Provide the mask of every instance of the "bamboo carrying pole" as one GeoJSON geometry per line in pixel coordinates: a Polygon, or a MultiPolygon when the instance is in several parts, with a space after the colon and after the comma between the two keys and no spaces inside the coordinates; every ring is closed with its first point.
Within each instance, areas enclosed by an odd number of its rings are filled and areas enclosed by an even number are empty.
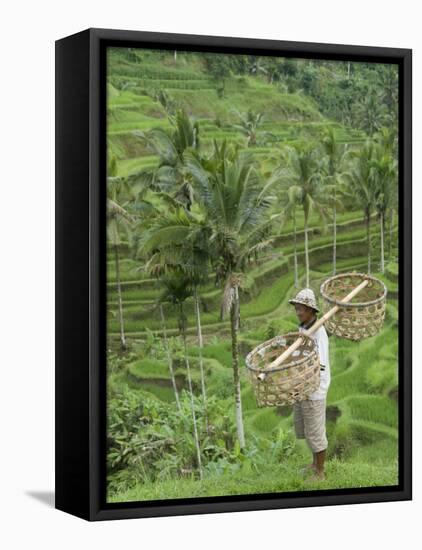
{"type": "MultiPolygon", "coordinates": [[[[265,368],[265,372],[267,373],[272,370],[274,370],[294,352],[300,345],[303,339],[299,336],[284,352],[265,368]]],[[[340,305],[336,305],[327,312],[308,330],[303,332],[306,335],[311,336],[322,325],[340,309],[340,305]]],[[[363,289],[369,283],[368,279],[365,279],[340,302],[347,303],[363,289]]]]}

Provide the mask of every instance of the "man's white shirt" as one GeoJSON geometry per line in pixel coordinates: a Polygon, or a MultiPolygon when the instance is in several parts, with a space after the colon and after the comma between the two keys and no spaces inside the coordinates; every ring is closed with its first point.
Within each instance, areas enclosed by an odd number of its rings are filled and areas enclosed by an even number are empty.
{"type": "MultiPolygon", "coordinates": [[[[317,390],[316,390],[308,396],[308,399],[313,400],[323,399],[327,394],[331,379],[329,357],[329,345],[328,336],[324,326],[323,325],[315,332],[311,336],[316,343],[320,361],[320,384],[317,390]]],[[[303,332],[307,329],[299,325],[299,332],[303,332]]]]}

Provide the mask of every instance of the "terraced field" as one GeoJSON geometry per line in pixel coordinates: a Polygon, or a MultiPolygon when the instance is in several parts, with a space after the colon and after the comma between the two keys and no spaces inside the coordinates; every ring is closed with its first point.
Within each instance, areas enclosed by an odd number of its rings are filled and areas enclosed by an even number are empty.
{"type": "Polygon", "coordinates": [[[146,151],[142,143],[133,137],[133,130],[147,130],[153,127],[170,128],[165,109],[155,98],[157,90],[163,90],[199,122],[201,142],[205,150],[215,140],[226,138],[246,148],[245,137],[232,126],[240,121],[233,108],[241,112],[251,111],[263,113],[264,119],[260,131],[271,133],[270,143],[266,142],[254,147],[254,155],[261,160],[264,171],[271,170],[280,154],[279,145],[306,141],[328,126],[333,126],[337,140],[350,145],[359,144],[366,138],[364,132],[344,126],[334,121],[328,120],[321,115],[315,102],[303,94],[284,93],[260,80],[247,75],[227,79],[225,97],[219,98],[217,92],[217,84],[195,64],[195,59],[182,59],[177,67],[163,59],[158,69],[156,64],[145,61],[140,64],[128,62],[112,52],[109,58],[109,72],[113,75],[108,82],[108,141],[111,153],[117,155],[119,175],[127,175],[141,169],[155,167],[158,159],[146,151]]]}
{"type": "MultiPolygon", "coordinates": [[[[372,242],[374,274],[386,283],[388,290],[388,304],[386,321],[381,334],[357,344],[330,336],[330,352],[332,379],[328,397],[327,423],[329,444],[326,481],[310,484],[298,475],[298,467],[309,460],[309,453],[304,442],[296,440],[294,452],[277,466],[257,472],[212,476],[201,481],[186,479],[135,485],[110,496],[111,500],[122,501],[209,495],[293,491],[308,488],[334,488],[397,484],[398,475],[397,452],[397,418],[398,288],[396,254],[397,226],[392,233],[393,239],[391,262],[382,276],[379,272],[379,229],[374,216],[372,242]]],[[[276,92],[266,83],[248,76],[226,80],[226,98],[218,98],[215,83],[192,62],[176,68],[169,62],[160,65],[128,61],[113,53],[110,58],[108,137],[110,151],[116,156],[118,174],[124,176],[140,169],[157,166],[158,159],[133,135],[132,131],[158,127],[169,128],[164,107],[154,97],[154,90],[163,89],[199,119],[202,144],[206,147],[213,139],[230,138],[246,148],[244,136],[231,126],[237,121],[231,107],[243,110],[250,108],[265,113],[266,121],[262,129],[272,133],[274,143],[264,143],[253,149],[264,172],[272,169],[280,154],[280,144],[306,140],[322,127],[332,125],[340,141],[356,146],[364,139],[363,133],[323,118],[314,102],[305,95],[276,92]]],[[[134,258],[131,250],[122,246],[121,251],[120,273],[126,334],[130,351],[121,359],[119,371],[109,374],[109,384],[121,384],[154,397],[170,407],[174,406],[174,394],[162,345],[162,324],[156,304],[160,291],[157,281],[147,276],[140,261],[134,258]]],[[[291,222],[287,222],[274,236],[274,246],[262,256],[248,274],[248,283],[241,293],[241,361],[252,347],[275,334],[297,328],[297,321],[288,300],[296,291],[293,276],[293,235],[291,222]]],[[[228,415],[234,415],[229,321],[221,321],[219,311],[222,292],[211,277],[200,289],[202,330],[204,335],[203,355],[208,395],[216,395],[223,403],[228,415]]],[[[271,440],[278,429],[292,433],[292,407],[258,408],[242,362],[241,386],[246,441],[258,438],[271,440]]],[[[337,272],[366,271],[367,262],[366,230],[359,210],[338,213],[337,226],[337,272]]],[[[312,216],[310,223],[310,276],[312,288],[318,291],[321,282],[332,273],[332,226],[323,234],[317,216],[312,216]]],[[[108,304],[108,346],[112,353],[117,353],[119,333],[114,257],[110,251],[107,263],[108,304]]],[[[194,392],[200,394],[199,365],[193,302],[186,302],[188,351],[192,371],[194,392]]],[[[176,339],[178,334],[177,312],[165,303],[164,311],[168,336],[176,339]]],[[[300,268],[300,285],[305,287],[303,233],[298,230],[298,261],[300,268]]],[[[187,387],[184,362],[175,360],[176,380],[179,389],[187,387]]],[[[297,226],[303,228],[303,220],[298,213],[297,226]]]]}

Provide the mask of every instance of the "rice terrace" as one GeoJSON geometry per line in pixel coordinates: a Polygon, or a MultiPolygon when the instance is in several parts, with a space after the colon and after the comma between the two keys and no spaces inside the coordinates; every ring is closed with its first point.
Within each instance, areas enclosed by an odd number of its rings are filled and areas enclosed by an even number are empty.
{"type": "Polygon", "coordinates": [[[108,48],[107,69],[107,497],[109,502],[121,502],[341,488],[396,485],[398,481],[398,210],[397,135],[398,75],[396,66],[386,64],[127,48],[108,48]],[[245,356],[261,342],[298,329],[297,316],[288,301],[302,288],[313,288],[321,306],[320,285],[332,275],[352,272],[369,273],[384,283],[388,290],[384,324],[378,334],[357,342],[330,335],[331,384],[327,396],[327,448],[326,479],[310,482],[299,470],[310,459],[307,444],[294,436],[291,406],[259,407],[245,365],[245,356]]]}

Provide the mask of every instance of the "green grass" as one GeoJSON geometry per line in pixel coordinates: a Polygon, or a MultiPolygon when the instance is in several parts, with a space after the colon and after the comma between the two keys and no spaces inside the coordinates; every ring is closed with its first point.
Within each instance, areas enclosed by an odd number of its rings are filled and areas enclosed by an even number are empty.
{"type": "Polygon", "coordinates": [[[110,496],[109,502],[147,501],[174,498],[191,498],[209,496],[244,495],[284,493],[289,492],[383,486],[398,485],[398,469],[396,461],[392,459],[383,462],[359,461],[345,461],[333,459],[326,464],[326,480],[312,482],[303,477],[300,472],[300,467],[309,461],[309,457],[302,456],[298,454],[275,468],[264,469],[257,473],[241,470],[237,474],[211,476],[201,481],[194,480],[187,478],[137,485],[130,489],[110,496]]]}
{"type": "Polygon", "coordinates": [[[384,424],[388,426],[397,427],[397,407],[395,402],[391,399],[382,395],[365,395],[363,396],[353,396],[348,398],[347,403],[350,413],[353,418],[384,424]]]}
{"type": "MultiPolygon", "coordinates": [[[[225,341],[216,343],[207,344],[203,349],[203,356],[207,358],[215,359],[219,364],[225,367],[231,367],[231,351],[230,342],[225,341]]],[[[188,353],[191,355],[197,356],[199,352],[197,346],[189,346],[188,349],[188,353]]]]}
{"type": "Polygon", "coordinates": [[[169,375],[169,370],[167,364],[163,361],[157,359],[145,358],[136,361],[128,365],[128,369],[129,373],[138,378],[144,379],[153,378],[162,378],[167,379],[169,375]]]}

